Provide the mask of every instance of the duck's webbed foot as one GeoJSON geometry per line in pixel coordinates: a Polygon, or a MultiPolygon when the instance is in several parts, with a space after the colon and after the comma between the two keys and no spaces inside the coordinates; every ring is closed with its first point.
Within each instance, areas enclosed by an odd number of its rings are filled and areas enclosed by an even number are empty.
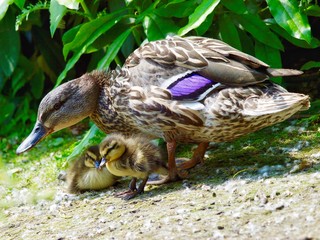
{"type": "Polygon", "coordinates": [[[195,167],[197,164],[202,163],[200,164],[204,163],[204,157],[206,150],[209,145],[208,141],[203,143],[200,143],[197,148],[194,152],[192,157],[191,159],[186,161],[186,159],[182,159],[183,163],[178,166],[179,171],[180,170],[184,170],[189,169],[195,167]]]}
{"type": "Polygon", "coordinates": [[[115,196],[122,198],[123,200],[127,200],[131,199],[140,194],[144,192],[144,188],[146,184],[148,177],[145,180],[144,178],[142,182],[139,186],[137,190],[136,185],[136,183],[137,179],[133,177],[129,185],[129,189],[126,191],[116,194],[115,196]]]}

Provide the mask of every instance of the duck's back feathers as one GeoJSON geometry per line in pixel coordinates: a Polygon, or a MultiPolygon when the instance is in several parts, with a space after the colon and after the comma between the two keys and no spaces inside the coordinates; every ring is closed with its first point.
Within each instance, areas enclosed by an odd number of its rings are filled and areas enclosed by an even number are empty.
{"type": "Polygon", "coordinates": [[[243,86],[250,85],[265,81],[271,76],[283,76],[298,75],[302,73],[301,71],[286,69],[271,69],[269,65],[254,57],[240,51],[219,40],[201,37],[189,37],[183,38],[175,36],[173,37],[167,37],[166,39],[147,43],[133,52],[126,60],[124,67],[130,69],[133,78],[133,82],[138,85],[142,84],[141,79],[148,79],[149,84],[164,87],[172,85],[175,81],[179,81],[191,73],[196,73],[204,77],[214,85],[217,83],[225,84],[229,86],[243,86]]]}

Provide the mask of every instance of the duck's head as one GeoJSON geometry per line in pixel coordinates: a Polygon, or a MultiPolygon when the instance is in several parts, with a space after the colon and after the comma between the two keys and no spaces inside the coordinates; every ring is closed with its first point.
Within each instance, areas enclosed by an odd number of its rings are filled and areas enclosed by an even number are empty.
{"type": "Polygon", "coordinates": [[[98,100],[100,88],[97,80],[93,74],[86,74],[81,77],[68,82],[61,85],[50,92],[44,97],[40,103],[38,110],[37,120],[33,129],[29,136],[23,141],[17,149],[15,153],[19,154],[25,152],[33,147],[48,135],[52,133],[75,124],[87,117],[95,110],[98,100]]]}
{"type": "Polygon", "coordinates": [[[100,161],[101,159],[99,151],[99,147],[100,146],[96,145],[88,148],[85,154],[84,163],[85,166],[89,168],[96,168],[98,169],[100,165],[100,161]]]}
{"type": "Polygon", "coordinates": [[[100,148],[99,146],[100,152],[100,154],[102,158],[100,165],[101,168],[107,161],[114,161],[118,159],[123,155],[126,150],[126,146],[124,142],[121,138],[112,137],[112,138],[107,137],[107,138],[100,143],[100,148]]]}

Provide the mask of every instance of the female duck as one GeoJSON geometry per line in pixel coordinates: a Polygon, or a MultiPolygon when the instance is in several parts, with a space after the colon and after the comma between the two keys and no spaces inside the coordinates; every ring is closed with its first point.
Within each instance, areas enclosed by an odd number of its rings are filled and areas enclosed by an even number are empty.
{"type": "Polygon", "coordinates": [[[174,36],[166,39],[147,43],[136,50],[128,57],[123,68],[108,72],[99,72],[95,71],[61,85],[46,95],[40,103],[37,121],[33,130],[18,148],[16,153],[21,153],[31,148],[47,135],[74,124],[87,117],[91,118],[101,130],[107,133],[114,132],[120,132],[125,134],[142,133],[154,138],[163,138],[167,142],[169,175],[167,181],[173,181],[179,178],[175,160],[175,149],[178,142],[198,143],[198,147],[189,162],[183,165],[184,168],[189,168],[202,161],[209,142],[220,142],[231,141],[246,134],[285,120],[298,111],[307,109],[310,105],[308,96],[289,92],[277,85],[268,81],[269,77],[278,76],[300,75],[302,71],[283,69],[272,69],[265,63],[249,55],[239,51],[220,41],[202,37],[190,37],[182,38],[174,36]]]}
{"type": "Polygon", "coordinates": [[[147,139],[141,136],[137,136],[125,138],[123,135],[117,134],[110,134],[104,139],[100,145],[100,152],[102,159],[100,166],[106,165],[107,169],[113,174],[117,176],[131,176],[132,178],[129,186],[129,190],[116,195],[128,200],[143,192],[146,183],[150,174],[153,173],[164,175],[168,174],[167,168],[162,158],[160,150],[147,139]],[[142,182],[137,189],[136,184],[137,179],[142,179],[142,182]]]}
{"type": "Polygon", "coordinates": [[[99,190],[104,189],[114,184],[118,178],[112,174],[105,168],[99,169],[100,161],[99,146],[95,145],[97,146],[92,146],[88,148],[84,155],[75,161],[68,171],[67,175],[68,189],[69,193],[77,193],[82,192],[88,190],[99,190]]]}

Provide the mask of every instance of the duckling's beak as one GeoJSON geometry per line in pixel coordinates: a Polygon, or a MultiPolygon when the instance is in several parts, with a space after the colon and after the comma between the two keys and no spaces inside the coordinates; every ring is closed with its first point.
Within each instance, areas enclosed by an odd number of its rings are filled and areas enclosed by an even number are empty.
{"type": "Polygon", "coordinates": [[[102,158],[101,163],[100,161],[99,169],[101,169],[106,163],[106,159],[104,158],[102,158]]]}
{"type": "Polygon", "coordinates": [[[94,165],[96,169],[100,169],[100,161],[96,161],[95,160],[94,165]]]}
{"type": "Polygon", "coordinates": [[[33,147],[40,141],[45,137],[51,133],[50,129],[47,129],[43,124],[38,121],[37,121],[32,131],[29,135],[20,145],[17,149],[15,153],[20,154],[26,151],[27,151],[33,147]]]}

